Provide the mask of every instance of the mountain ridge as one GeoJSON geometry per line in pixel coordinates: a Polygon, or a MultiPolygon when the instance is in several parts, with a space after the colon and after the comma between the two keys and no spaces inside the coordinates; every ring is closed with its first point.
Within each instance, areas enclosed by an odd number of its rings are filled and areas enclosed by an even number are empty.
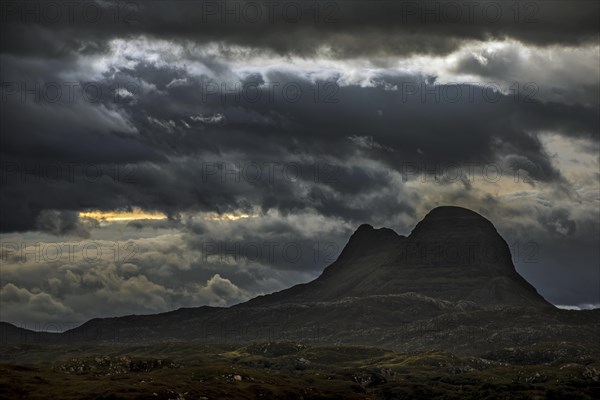
{"type": "Polygon", "coordinates": [[[146,342],[201,341],[205,342],[294,340],[327,344],[369,344],[410,351],[433,349],[463,353],[494,350],[518,344],[551,341],[591,342],[600,329],[600,310],[587,313],[557,309],[537,293],[536,289],[517,273],[507,244],[490,221],[473,211],[456,207],[441,207],[431,211],[415,227],[409,236],[402,236],[387,228],[376,229],[368,224],[361,225],[351,236],[337,259],[315,280],[225,308],[206,306],[180,309],[164,313],[93,319],[62,334],[28,333],[19,328],[0,325],[4,342],[74,343],[83,342],[146,342]]]}
{"type": "Polygon", "coordinates": [[[529,283],[516,272],[508,245],[489,220],[475,212],[464,208],[452,206],[442,206],[432,210],[417,224],[409,236],[402,236],[388,228],[375,229],[371,225],[363,224],[353,233],[337,260],[326,268],[320,276],[313,281],[267,295],[260,296],[241,304],[262,305],[280,301],[296,301],[332,300],[350,296],[358,297],[370,295],[415,292],[448,300],[474,300],[484,304],[498,304],[552,306],[529,283]],[[445,276],[448,282],[442,282],[445,276]]]}

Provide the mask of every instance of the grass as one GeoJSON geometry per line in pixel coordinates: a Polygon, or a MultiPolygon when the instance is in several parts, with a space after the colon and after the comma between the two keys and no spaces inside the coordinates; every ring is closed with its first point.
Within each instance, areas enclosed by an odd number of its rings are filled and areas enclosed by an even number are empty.
{"type": "Polygon", "coordinates": [[[408,354],[366,346],[310,347],[290,342],[213,345],[193,343],[172,343],[130,346],[5,346],[0,351],[0,398],[15,399],[175,399],[179,400],[196,399],[440,399],[587,399],[600,398],[600,377],[599,350],[565,343],[537,344],[527,349],[509,349],[479,357],[462,357],[435,351],[408,354]]]}

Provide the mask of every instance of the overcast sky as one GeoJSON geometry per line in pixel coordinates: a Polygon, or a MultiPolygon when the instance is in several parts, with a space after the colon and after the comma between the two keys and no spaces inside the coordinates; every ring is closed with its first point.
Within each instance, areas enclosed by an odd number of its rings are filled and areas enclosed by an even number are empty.
{"type": "Polygon", "coordinates": [[[492,221],[511,246],[517,270],[553,304],[583,308],[600,307],[600,190],[599,90],[600,78],[598,1],[470,1],[318,1],[94,1],[81,2],[2,1],[0,35],[2,188],[0,202],[1,251],[0,319],[30,328],[51,323],[61,329],[94,317],[168,311],[184,306],[225,306],[313,279],[336,258],[353,231],[363,222],[407,234],[431,208],[445,204],[472,208],[492,221]]]}

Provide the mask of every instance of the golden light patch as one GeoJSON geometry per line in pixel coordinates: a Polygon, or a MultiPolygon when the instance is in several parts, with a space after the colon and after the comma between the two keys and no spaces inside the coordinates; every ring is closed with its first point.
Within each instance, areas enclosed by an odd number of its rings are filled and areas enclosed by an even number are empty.
{"type": "Polygon", "coordinates": [[[92,218],[101,221],[120,221],[143,220],[158,220],[167,219],[166,215],[160,212],[155,212],[145,211],[138,208],[135,208],[130,211],[95,211],[79,212],[79,218],[92,218]]]}
{"type": "Polygon", "coordinates": [[[256,215],[244,214],[222,213],[224,214],[212,213],[208,213],[202,218],[206,220],[217,221],[236,221],[241,219],[252,218],[256,217],[256,215]]]}

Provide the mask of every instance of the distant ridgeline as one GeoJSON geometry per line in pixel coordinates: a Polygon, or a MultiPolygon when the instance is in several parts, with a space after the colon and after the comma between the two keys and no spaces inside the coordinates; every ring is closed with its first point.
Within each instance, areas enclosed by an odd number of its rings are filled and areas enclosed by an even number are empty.
{"type": "Polygon", "coordinates": [[[537,293],[536,289],[515,271],[509,247],[490,221],[475,212],[460,207],[439,207],[430,212],[406,238],[387,228],[375,229],[369,225],[361,225],[350,238],[337,260],[326,268],[316,280],[227,308],[211,307],[187,308],[161,314],[94,319],[75,329],[59,334],[31,332],[3,322],[0,326],[1,341],[5,343],[35,342],[40,343],[201,341],[206,343],[290,340],[318,344],[370,344],[405,351],[442,350],[460,353],[476,353],[543,342],[595,343],[600,335],[600,310],[584,311],[558,310],[537,293]]]}

